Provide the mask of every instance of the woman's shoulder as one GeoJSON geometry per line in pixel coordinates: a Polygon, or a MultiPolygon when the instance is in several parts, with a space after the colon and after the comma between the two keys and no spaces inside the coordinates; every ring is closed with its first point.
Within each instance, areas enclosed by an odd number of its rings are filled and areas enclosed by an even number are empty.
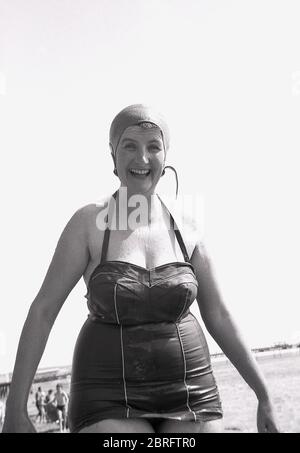
{"type": "Polygon", "coordinates": [[[77,233],[80,231],[80,234],[76,234],[77,239],[79,237],[83,239],[86,242],[91,254],[94,249],[96,244],[98,244],[101,239],[104,230],[106,226],[105,219],[107,212],[107,208],[109,203],[110,197],[109,195],[100,198],[94,202],[89,203],[79,207],[73,215],[71,220],[77,233]]]}
{"type": "Polygon", "coordinates": [[[94,202],[89,203],[78,208],[74,214],[74,217],[78,217],[85,226],[89,228],[91,225],[95,225],[95,221],[97,220],[97,216],[102,212],[107,211],[108,204],[110,199],[110,196],[103,196],[103,197],[99,199],[94,202]]]}

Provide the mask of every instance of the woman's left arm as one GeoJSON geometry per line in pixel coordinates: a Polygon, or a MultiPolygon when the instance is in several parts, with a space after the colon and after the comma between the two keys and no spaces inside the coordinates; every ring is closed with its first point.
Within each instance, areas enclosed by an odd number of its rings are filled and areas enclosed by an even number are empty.
{"type": "Polygon", "coordinates": [[[200,240],[196,245],[191,258],[191,262],[194,268],[198,284],[198,291],[197,300],[202,318],[208,331],[216,342],[238,371],[243,378],[256,394],[258,401],[257,422],[258,432],[280,432],[277,423],[271,398],[265,379],[253,355],[243,339],[239,329],[221,297],[214,275],[211,262],[203,244],[200,240]]]}

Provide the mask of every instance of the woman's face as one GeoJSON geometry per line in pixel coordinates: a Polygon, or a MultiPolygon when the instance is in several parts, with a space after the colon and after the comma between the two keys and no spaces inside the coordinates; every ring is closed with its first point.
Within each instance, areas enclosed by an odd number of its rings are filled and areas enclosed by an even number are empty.
{"type": "Polygon", "coordinates": [[[148,194],[146,193],[152,193],[160,178],[164,166],[165,152],[162,136],[159,127],[147,129],[137,126],[131,126],[124,131],[119,142],[116,153],[116,168],[122,185],[127,187],[128,192],[148,194]]]}

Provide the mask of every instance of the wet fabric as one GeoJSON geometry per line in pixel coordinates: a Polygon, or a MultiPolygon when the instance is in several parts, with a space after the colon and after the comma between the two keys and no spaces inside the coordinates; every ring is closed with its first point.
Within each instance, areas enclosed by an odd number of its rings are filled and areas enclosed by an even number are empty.
{"type": "MultiPolygon", "coordinates": [[[[198,283],[179,230],[173,228],[186,261],[169,263],[149,269],[124,261],[106,261],[110,231],[108,227],[105,232],[100,263],[94,270],[88,283],[87,302],[90,313],[79,334],[74,353],[70,394],[69,423],[72,432],[80,431],[84,427],[107,418],[133,418],[162,419],[166,418],[187,421],[206,421],[222,417],[222,408],[216,383],[213,375],[207,343],[200,325],[189,309],[197,295],[198,283]]],[[[175,221],[170,214],[173,226],[175,221]]]]}

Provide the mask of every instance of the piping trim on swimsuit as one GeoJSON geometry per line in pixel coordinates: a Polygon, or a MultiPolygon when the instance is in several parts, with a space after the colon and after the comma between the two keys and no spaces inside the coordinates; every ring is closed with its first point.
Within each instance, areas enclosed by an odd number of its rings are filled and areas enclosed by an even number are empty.
{"type": "MultiPolygon", "coordinates": [[[[126,417],[129,418],[129,411],[127,395],[125,372],[124,359],[123,336],[123,327],[119,320],[117,309],[117,283],[114,289],[114,301],[117,321],[120,326],[120,335],[121,345],[122,361],[123,383],[126,408],[126,417]]],[[[184,257],[185,262],[189,263],[190,262],[186,248],[183,239],[175,221],[172,215],[164,203],[158,195],[161,202],[165,207],[170,216],[171,224],[172,228],[175,233],[178,242],[184,257]]],[[[189,405],[189,392],[188,387],[186,383],[186,363],[184,350],[179,330],[177,323],[175,323],[181,347],[183,359],[184,367],[184,383],[187,393],[187,398],[186,405],[190,412],[192,412],[196,422],[196,415],[192,410],[189,405]]],[[[106,258],[110,234],[109,221],[110,217],[108,212],[108,221],[107,228],[105,229],[100,261],[100,265],[106,258]]],[[[116,200],[117,191],[112,195],[116,200]]],[[[184,307],[185,308],[188,292],[187,292],[184,307]]],[[[110,213],[110,206],[109,211],[110,213]]]]}
{"type": "Polygon", "coordinates": [[[189,411],[192,412],[193,415],[195,420],[194,420],[196,423],[196,415],[194,411],[190,408],[189,403],[189,392],[188,387],[186,381],[186,363],[184,350],[180,333],[177,323],[175,323],[181,347],[183,359],[184,367],[184,380],[183,378],[184,383],[187,393],[187,397],[186,404],[189,411]]]}
{"type": "Polygon", "coordinates": [[[117,288],[118,284],[117,282],[114,286],[114,302],[116,316],[117,322],[120,326],[120,324],[117,308],[117,288]]]}
{"type": "Polygon", "coordinates": [[[126,408],[126,418],[129,418],[129,411],[127,393],[126,383],[125,374],[124,357],[123,338],[123,327],[121,323],[120,328],[121,343],[122,359],[123,378],[124,392],[126,408]]]}
{"type": "Polygon", "coordinates": [[[129,411],[127,395],[126,383],[125,374],[124,357],[123,336],[123,327],[120,323],[117,308],[117,289],[118,283],[116,283],[114,287],[114,302],[116,317],[117,321],[120,326],[120,340],[121,344],[122,364],[122,371],[123,381],[124,393],[126,408],[126,418],[130,417],[129,416],[129,411]]]}
{"type": "Polygon", "coordinates": [[[185,299],[185,301],[182,309],[178,317],[177,318],[176,322],[178,322],[179,321],[181,316],[185,309],[187,301],[188,295],[189,297],[190,291],[188,287],[187,289],[185,299]]]}

